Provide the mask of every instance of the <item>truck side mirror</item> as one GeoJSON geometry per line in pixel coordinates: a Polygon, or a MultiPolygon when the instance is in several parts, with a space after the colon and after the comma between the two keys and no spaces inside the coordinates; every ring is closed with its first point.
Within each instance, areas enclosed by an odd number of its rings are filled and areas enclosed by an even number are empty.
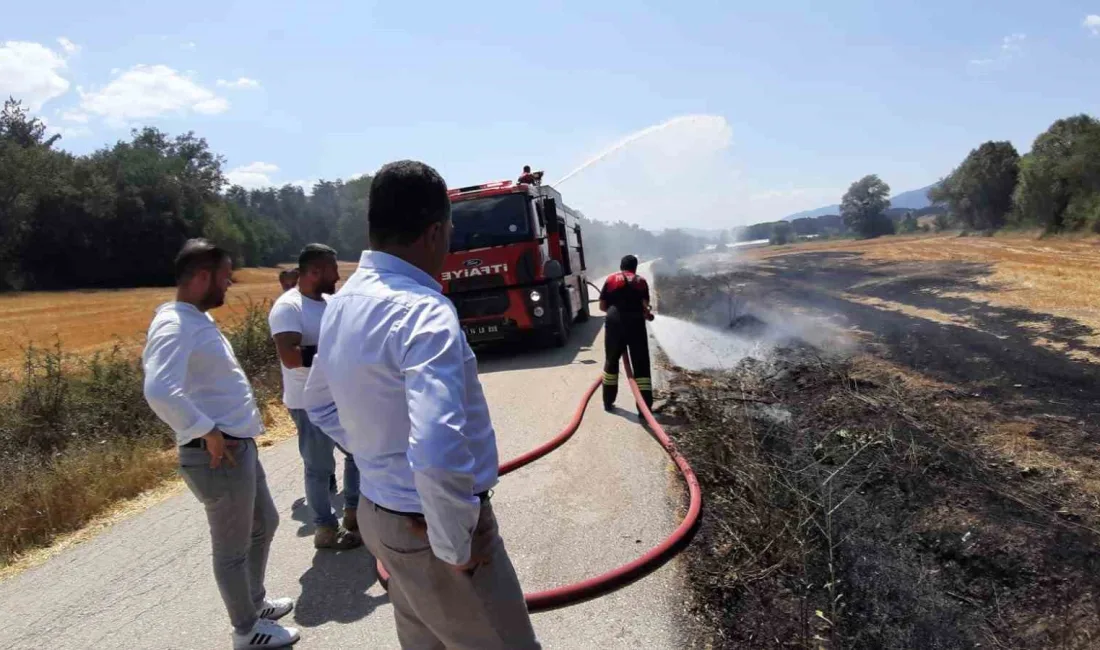
{"type": "Polygon", "coordinates": [[[551,259],[544,264],[544,275],[546,279],[555,280],[564,277],[564,271],[561,263],[557,260],[551,259]]]}

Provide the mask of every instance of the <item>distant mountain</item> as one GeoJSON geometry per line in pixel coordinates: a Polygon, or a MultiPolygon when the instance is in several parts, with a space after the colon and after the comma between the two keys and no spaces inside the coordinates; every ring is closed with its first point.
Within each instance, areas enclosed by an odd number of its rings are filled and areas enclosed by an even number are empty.
{"type": "MultiPolygon", "coordinates": [[[[916,210],[926,208],[932,204],[927,196],[928,191],[936,185],[935,183],[922,188],[901,193],[891,198],[891,208],[898,208],[916,210]]],[[[792,221],[799,218],[816,217],[833,214],[839,214],[841,205],[837,204],[800,212],[784,217],[783,221],[792,221]]]]}
{"type": "Polygon", "coordinates": [[[938,184],[935,183],[928,186],[899,194],[891,198],[891,207],[917,210],[925,208],[931,205],[931,201],[928,199],[927,192],[938,184]]]}
{"type": "Polygon", "coordinates": [[[833,214],[839,214],[841,205],[837,204],[795,213],[782,218],[783,221],[792,221],[796,219],[818,217],[833,214]]]}

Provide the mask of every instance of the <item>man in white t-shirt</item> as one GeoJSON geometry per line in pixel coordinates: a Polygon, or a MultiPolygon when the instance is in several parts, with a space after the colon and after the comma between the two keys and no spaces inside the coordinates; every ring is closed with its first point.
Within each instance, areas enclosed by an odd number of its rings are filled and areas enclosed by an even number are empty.
{"type": "Polygon", "coordinates": [[[269,314],[269,325],[280,359],[284,389],[283,400],[298,430],[299,450],[304,463],[306,501],[313,511],[315,528],[314,547],[344,550],[362,545],[356,516],[359,497],[359,472],[351,455],[344,451],[344,518],[342,527],[333,512],[330,494],[330,477],[335,470],[334,441],[310,422],[304,408],[303,391],[317,346],[320,327],[326,304],[324,296],[335,293],[339,275],[335,250],[322,244],[309,244],[300,252],[298,285],[280,295],[269,314]]]}

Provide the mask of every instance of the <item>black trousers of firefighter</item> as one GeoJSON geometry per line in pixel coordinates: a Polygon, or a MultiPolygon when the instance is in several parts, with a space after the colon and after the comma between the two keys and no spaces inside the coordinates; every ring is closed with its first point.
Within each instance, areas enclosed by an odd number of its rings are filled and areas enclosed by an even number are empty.
{"type": "Polygon", "coordinates": [[[620,361],[624,352],[628,350],[634,376],[647,407],[652,408],[653,395],[647,334],[645,320],[619,322],[608,322],[605,329],[605,363],[602,386],[604,408],[611,411],[617,396],[619,380],[620,361]]]}

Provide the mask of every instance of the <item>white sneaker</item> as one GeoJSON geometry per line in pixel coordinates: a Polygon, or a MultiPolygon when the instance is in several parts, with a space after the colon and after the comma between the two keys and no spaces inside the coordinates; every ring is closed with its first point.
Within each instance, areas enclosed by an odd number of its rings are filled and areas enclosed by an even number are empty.
{"type": "Polygon", "coordinates": [[[275,648],[282,648],[290,646],[297,642],[300,638],[299,632],[296,628],[284,627],[272,621],[261,618],[248,633],[244,634],[233,633],[233,644],[234,650],[245,650],[258,649],[269,650],[275,648]]]}
{"type": "Polygon", "coordinates": [[[265,598],[260,608],[257,612],[258,618],[276,621],[289,613],[294,609],[295,601],[291,598],[283,598],[275,599],[265,598]]]}

